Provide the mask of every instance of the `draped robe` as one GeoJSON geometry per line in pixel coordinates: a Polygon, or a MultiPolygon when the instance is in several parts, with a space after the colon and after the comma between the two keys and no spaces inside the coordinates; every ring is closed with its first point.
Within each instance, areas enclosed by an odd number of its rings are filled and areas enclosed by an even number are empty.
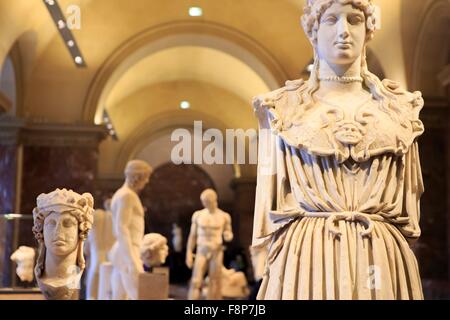
{"type": "Polygon", "coordinates": [[[259,157],[253,245],[269,245],[265,274],[257,299],[423,299],[418,265],[410,246],[420,235],[420,197],[424,190],[422,181],[417,139],[423,132],[423,125],[417,116],[424,103],[419,93],[400,92],[389,82],[382,82],[398,99],[397,110],[384,110],[382,104],[372,97],[360,106],[347,108],[319,102],[308,110],[302,110],[301,105],[306,84],[301,80],[287,83],[287,87],[257,98],[254,103],[260,122],[259,157]]]}

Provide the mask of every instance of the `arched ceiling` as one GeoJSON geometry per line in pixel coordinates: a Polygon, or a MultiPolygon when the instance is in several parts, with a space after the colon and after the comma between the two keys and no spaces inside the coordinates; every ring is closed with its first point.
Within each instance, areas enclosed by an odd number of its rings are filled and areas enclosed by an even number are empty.
{"type": "MultiPolygon", "coordinates": [[[[82,109],[91,84],[102,65],[123,43],[150,28],[176,21],[193,21],[223,25],[252,39],[266,49],[281,66],[286,73],[286,78],[298,78],[311,56],[311,48],[299,25],[299,21],[305,0],[228,0],[218,1],[200,0],[194,2],[183,0],[159,1],[135,0],[131,3],[127,0],[58,0],[63,11],[70,5],[75,4],[81,6],[81,29],[73,31],[88,65],[88,69],[76,69],[42,1],[16,0],[14,1],[1,1],[0,6],[0,62],[2,62],[9,49],[15,41],[20,40],[25,88],[25,107],[27,116],[55,121],[73,122],[83,120],[82,109]],[[204,17],[194,18],[187,16],[188,7],[194,4],[203,7],[204,17]],[[64,102],[65,107],[61,108],[60,94],[71,98],[64,102]]],[[[401,0],[375,0],[383,9],[383,29],[370,46],[382,62],[388,77],[405,82],[405,76],[401,73],[403,56],[401,51],[399,11],[401,0]],[[390,39],[388,47],[386,44],[386,38],[390,39]]]]}
{"type": "Polygon", "coordinates": [[[100,162],[105,164],[99,169],[101,175],[111,175],[116,172],[120,172],[129,157],[136,154],[162,132],[166,133],[178,128],[193,128],[194,121],[202,120],[204,130],[211,128],[216,128],[223,131],[234,128],[257,129],[257,123],[250,103],[234,93],[214,84],[191,79],[184,79],[175,81],[155,83],[144,87],[107,108],[118,135],[119,141],[108,140],[101,145],[100,162]],[[179,105],[181,100],[189,100],[192,107],[188,110],[181,110],[179,105]]]}
{"type": "Polygon", "coordinates": [[[223,52],[214,49],[198,47],[185,46],[172,48],[158,52],[143,59],[127,70],[127,71],[112,89],[106,101],[106,106],[114,106],[122,100],[145,87],[162,82],[167,82],[179,80],[190,80],[208,83],[233,93],[249,104],[253,96],[260,93],[267,92],[269,89],[262,79],[247,65],[233,57],[223,52]]]}
{"type": "MultiPolygon", "coordinates": [[[[136,133],[153,117],[170,126],[169,115],[194,114],[221,118],[225,126],[247,128],[256,125],[249,102],[253,95],[275,88],[285,80],[299,78],[312,57],[312,49],[300,26],[300,19],[305,0],[198,0],[194,1],[180,0],[160,1],[138,0],[58,0],[63,12],[71,4],[79,5],[81,10],[81,30],[72,30],[87,64],[87,68],[76,68],[42,1],[16,0],[0,2],[0,65],[14,44],[18,44],[21,56],[23,116],[50,122],[93,122],[96,105],[108,108],[123,142],[143,136],[136,133]],[[201,6],[204,12],[202,17],[188,17],[187,12],[191,5],[201,6]],[[180,100],[192,100],[193,109],[182,114],[178,107],[180,100]],[[127,45],[137,39],[142,41],[127,49],[127,45]],[[183,25],[194,25],[185,31],[183,25]],[[94,112],[88,110],[92,101],[94,112]],[[160,30],[153,35],[150,30],[160,30]],[[118,53],[126,53],[122,58],[118,53]]],[[[410,60],[410,49],[414,32],[405,37],[405,27],[417,23],[417,15],[424,7],[418,7],[416,2],[428,3],[432,1],[373,0],[382,9],[382,28],[369,46],[379,61],[387,77],[407,85],[406,65],[410,60]]],[[[120,148],[108,144],[108,149],[120,148]]]]}
{"type": "Polygon", "coordinates": [[[127,0],[98,0],[94,1],[82,0],[59,0],[63,12],[69,4],[78,4],[81,9],[81,29],[72,31],[85,58],[88,68],[84,69],[76,69],[43,3],[39,1],[18,0],[1,5],[6,9],[0,11],[0,21],[5,11],[15,17],[17,32],[13,33],[20,41],[21,48],[24,54],[24,71],[26,88],[25,107],[27,116],[52,121],[74,122],[82,119],[83,106],[90,86],[99,70],[105,62],[119,47],[130,39],[153,27],[177,21],[193,21],[223,25],[251,39],[265,48],[275,60],[280,62],[287,74],[287,78],[297,78],[309,58],[310,54],[296,56],[291,54],[292,50],[303,52],[310,50],[307,40],[303,37],[298,24],[301,8],[290,1],[255,0],[224,0],[219,3],[215,1],[199,0],[194,3],[204,9],[204,17],[192,18],[187,15],[188,9],[192,3],[184,0],[160,1],[135,0],[131,3],[127,0]],[[21,26],[18,21],[24,21],[23,16],[33,16],[21,26]],[[65,101],[62,109],[60,96],[71,97],[65,101]]]}

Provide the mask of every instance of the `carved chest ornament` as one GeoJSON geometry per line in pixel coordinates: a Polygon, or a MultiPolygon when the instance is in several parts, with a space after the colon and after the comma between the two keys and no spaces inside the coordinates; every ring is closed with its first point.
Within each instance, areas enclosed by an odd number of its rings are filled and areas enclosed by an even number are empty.
{"type": "Polygon", "coordinates": [[[287,81],[285,87],[258,98],[255,104],[257,113],[267,109],[271,129],[275,134],[281,137],[286,144],[306,151],[311,154],[319,156],[335,156],[340,163],[344,162],[350,158],[358,162],[367,161],[370,157],[387,153],[392,153],[398,156],[406,154],[416,137],[424,133],[423,124],[418,118],[419,111],[423,106],[423,101],[420,92],[411,93],[400,90],[396,84],[387,80],[382,83],[391,93],[395,94],[398,100],[397,104],[389,103],[389,111],[381,101],[378,101],[370,94],[365,98],[355,101],[353,105],[339,104],[316,96],[313,106],[305,109],[303,92],[307,90],[307,85],[303,80],[287,81]]]}

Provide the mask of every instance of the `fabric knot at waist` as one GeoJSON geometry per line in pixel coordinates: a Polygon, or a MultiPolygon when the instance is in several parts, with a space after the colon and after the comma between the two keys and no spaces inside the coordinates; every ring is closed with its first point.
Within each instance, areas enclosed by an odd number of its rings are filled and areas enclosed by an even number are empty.
{"type": "Polygon", "coordinates": [[[322,218],[327,219],[325,223],[328,230],[334,237],[338,237],[342,235],[337,224],[340,221],[356,222],[362,224],[366,228],[359,233],[363,237],[371,237],[374,227],[373,221],[385,222],[387,221],[383,216],[374,213],[370,214],[354,211],[328,212],[307,212],[296,209],[290,209],[292,210],[280,211],[270,211],[270,218],[276,223],[285,222],[298,218],[310,217],[315,218],[322,218]]]}

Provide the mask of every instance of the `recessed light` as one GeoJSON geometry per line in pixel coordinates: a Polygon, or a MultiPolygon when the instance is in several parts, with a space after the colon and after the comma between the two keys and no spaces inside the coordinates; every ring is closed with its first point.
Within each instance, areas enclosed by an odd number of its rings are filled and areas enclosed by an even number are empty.
{"type": "Polygon", "coordinates": [[[189,9],[189,15],[192,17],[199,17],[203,15],[203,11],[202,8],[198,7],[192,7],[190,8],[189,9]]]}
{"type": "Polygon", "coordinates": [[[190,107],[190,103],[187,101],[182,101],[180,104],[180,108],[184,110],[189,109],[190,107]]]}
{"type": "Polygon", "coordinates": [[[312,72],[314,68],[314,64],[309,64],[306,69],[307,71],[311,73],[312,72]]]}
{"type": "Polygon", "coordinates": [[[46,3],[51,6],[53,6],[55,4],[54,0],[46,0],[46,3]]]}
{"type": "Polygon", "coordinates": [[[67,44],[69,47],[73,47],[75,43],[74,42],[73,40],[69,40],[67,43],[67,44]]]}
{"type": "Polygon", "coordinates": [[[76,56],[75,59],[74,59],[77,64],[82,64],[83,63],[83,59],[79,56],[76,56]]]}

